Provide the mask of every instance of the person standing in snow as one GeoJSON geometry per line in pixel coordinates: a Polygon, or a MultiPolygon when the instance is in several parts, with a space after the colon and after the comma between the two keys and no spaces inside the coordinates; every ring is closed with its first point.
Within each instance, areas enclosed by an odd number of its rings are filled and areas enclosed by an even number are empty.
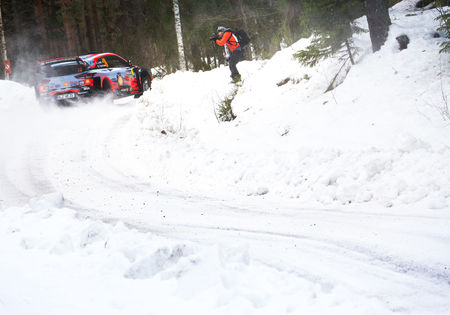
{"type": "Polygon", "coordinates": [[[243,58],[244,54],[244,49],[239,43],[239,41],[235,34],[228,28],[222,26],[217,27],[217,34],[210,38],[218,45],[225,47],[225,57],[229,62],[229,66],[231,73],[231,77],[234,82],[240,82],[241,78],[240,74],[236,66],[239,61],[243,58]]]}

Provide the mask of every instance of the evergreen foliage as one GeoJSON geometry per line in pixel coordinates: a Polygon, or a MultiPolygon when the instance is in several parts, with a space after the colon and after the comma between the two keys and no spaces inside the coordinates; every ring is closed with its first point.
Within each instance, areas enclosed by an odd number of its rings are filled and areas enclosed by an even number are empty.
{"type": "Polygon", "coordinates": [[[450,53],[450,10],[448,9],[448,5],[450,5],[450,1],[446,0],[438,0],[439,1],[436,1],[440,15],[436,18],[440,22],[440,26],[438,30],[443,32],[445,35],[447,39],[441,44],[441,48],[440,52],[443,53],[450,53]]]}
{"type": "Polygon", "coordinates": [[[233,113],[232,107],[231,105],[238,91],[238,87],[236,86],[230,96],[227,97],[222,100],[217,109],[217,111],[216,116],[219,121],[224,121],[222,122],[230,121],[234,120],[237,116],[233,113]]]}
{"type": "MultiPolygon", "coordinates": [[[[93,51],[105,51],[114,52],[129,59],[134,63],[148,68],[161,67],[169,73],[175,71],[178,66],[178,54],[172,1],[142,0],[12,0],[2,2],[3,16],[5,27],[5,34],[13,71],[12,78],[19,81],[29,81],[31,71],[37,61],[57,57],[84,54],[93,51]]],[[[189,68],[196,71],[211,69],[225,62],[222,48],[212,44],[208,39],[219,24],[235,29],[241,28],[251,35],[255,56],[264,58],[269,57],[279,49],[281,41],[291,44],[300,38],[303,31],[299,21],[302,0],[179,0],[186,58],[189,68]]]]}
{"type": "Polygon", "coordinates": [[[352,37],[353,33],[363,31],[354,21],[358,16],[362,15],[363,9],[362,2],[358,0],[351,0],[347,1],[341,0],[306,0],[304,3],[304,10],[302,16],[302,23],[307,34],[315,36],[310,46],[294,55],[303,65],[314,66],[321,60],[337,54],[341,59],[345,60],[350,59],[353,63],[353,57],[356,52],[356,48],[353,44],[352,37]]]}
{"type": "MultiPolygon", "coordinates": [[[[176,70],[178,66],[178,54],[172,1],[146,0],[12,0],[1,2],[8,53],[12,66],[12,79],[31,83],[31,77],[36,61],[58,57],[85,54],[92,51],[105,51],[117,53],[144,67],[164,69],[165,74],[176,70]]],[[[280,43],[289,45],[306,35],[316,34],[315,47],[303,53],[305,61],[311,63],[332,54],[344,51],[343,57],[354,53],[354,48],[351,42],[351,33],[356,29],[349,23],[363,14],[362,0],[183,0],[179,0],[186,60],[191,70],[208,70],[225,63],[223,49],[207,40],[220,24],[234,29],[242,28],[250,35],[253,52],[257,58],[267,58],[280,49],[280,43]]],[[[400,0],[389,0],[391,4],[400,0]]]]}

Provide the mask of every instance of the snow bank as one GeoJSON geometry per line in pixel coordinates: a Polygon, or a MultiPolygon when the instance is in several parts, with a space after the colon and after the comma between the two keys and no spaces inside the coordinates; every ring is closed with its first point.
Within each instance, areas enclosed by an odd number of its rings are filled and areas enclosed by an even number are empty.
{"type": "Polygon", "coordinates": [[[0,313],[11,315],[38,313],[91,314],[228,314],[289,314],[294,313],[323,314],[327,313],[344,314],[352,313],[363,314],[389,313],[389,309],[371,298],[363,296],[356,300],[347,298],[351,295],[347,287],[292,275],[290,271],[279,270],[254,260],[248,247],[241,245],[200,246],[186,241],[171,241],[146,232],[127,227],[122,223],[105,223],[77,215],[74,211],[64,207],[64,200],[60,194],[54,193],[31,201],[29,205],[19,208],[0,209],[0,245],[2,249],[0,275],[0,313]]]}
{"type": "MultiPolygon", "coordinates": [[[[236,89],[230,82],[229,70],[226,66],[207,72],[179,72],[154,81],[152,90],[139,100],[137,109],[126,123],[115,126],[120,128],[113,138],[108,138],[110,151],[109,162],[124,173],[144,181],[150,180],[157,187],[174,187],[190,193],[296,199],[304,205],[337,207],[352,204],[392,206],[414,205],[429,208],[444,208],[450,205],[450,177],[446,162],[449,156],[450,141],[449,110],[446,100],[449,83],[449,55],[438,53],[442,38],[434,38],[436,10],[415,10],[413,1],[402,1],[390,11],[392,24],[387,42],[378,53],[373,54],[368,33],[354,36],[355,43],[361,49],[357,64],[351,68],[344,82],[331,92],[324,94],[332,78],[341,66],[337,60],[329,59],[312,68],[302,67],[293,56],[295,52],[307,46],[311,40],[304,39],[280,51],[271,60],[245,61],[238,64],[244,80],[232,104],[237,119],[228,123],[219,122],[216,117],[218,105],[236,89]],[[408,49],[400,51],[395,37],[405,34],[411,39],[408,49]]],[[[10,114],[0,117],[0,126],[3,156],[11,153],[16,140],[8,135],[25,138],[23,124],[38,130],[46,130],[40,126],[60,124],[84,125],[84,113],[96,113],[89,120],[112,108],[86,105],[82,110],[65,114],[63,119],[48,108],[44,110],[35,104],[32,88],[22,87],[16,83],[2,81],[0,106],[10,114]],[[23,125],[16,125],[11,113],[22,120],[23,125]]],[[[358,20],[362,27],[368,27],[364,17],[358,20]]],[[[33,140],[33,134],[28,134],[29,142],[33,140]]]]}
{"type": "Polygon", "coordinates": [[[3,110],[11,108],[11,106],[17,106],[18,103],[22,106],[29,104],[35,104],[35,96],[33,88],[24,86],[18,83],[12,81],[0,80],[0,110],[3,110]]]}
{"type": "MultiPolygon", "coordinates": [[[[378,53],[373,54],[368,33],[355,36],[355,42],[361,49],[358,64],[352,67],[344,83],[331,92],[323,94],[340,65],[337,60],[330,59],[313,68],[303,68],[291,55],[309,44],[307,38],[279,52],[269,61],[243,62],[239,64],[244,82],[232,104],[237,119],[229,123],[217,123],[213,108],[235,88],[227,83],[229,71],[223,68],[205,73],[177,73],[155,82],[153,91],[145,95],[136,114],[137,126],[129,126],[135,140],[127,148],[127,153],[117,152],[116,158],[123,162],[132,156],[139,155],[145,163],[129,165],[128,172],[153,180],[159,185],[169,184],[186,190],[226,192],[242,195],[297,198],[304,204],[336,206],[359,203],[388,206],[414,205],[430,208],[441,208],[450,206],[450,176],[447,162],[450,156],[450,128],[448,118],[444,114],[449,108],[443,96],[448,94],[449,78],[449,55],[438,53],[441,39],[433,37],[437,24],[435,11],[404,11],[410,8],[410,1],[404,1],[390,11],[393,23],[387,42],[378,53]],[[408,49],[400,51],[395,38],[403,33],[411,37],[408,49]]],[[[366,18],[360,18],[360,26],[367,27],[366,18]]]]}

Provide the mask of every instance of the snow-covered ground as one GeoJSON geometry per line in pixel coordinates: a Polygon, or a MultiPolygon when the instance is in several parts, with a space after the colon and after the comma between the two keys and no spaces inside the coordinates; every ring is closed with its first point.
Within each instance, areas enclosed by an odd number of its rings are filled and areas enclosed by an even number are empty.
{"type": "MultiPolygon", "coordinates": [[[[441,39],[433,36],[437,27],[434,10],[414,11],[413,1],[407,0],[396,5],[390,12],[393,24],[385,47],[372,55],[368,33],[354,37],[362,52],[343,83],[331,92],[323,94],[340,65],[336,60],[328,60],[313,68],[303,68],[291,55],[309,43],[306,38],[277,53],[271,60],[244,61],[238,64],[244,80],[232,104],[236,119],[231,122],[217,122],[217,105],[234,91],[226,67],[203,73],[175,73],[153,83],[153,89],[139,100],[101,101],[65,109],[37,104],[33,89],[13,82],[0,81],[0,315],[37,314],[357,314],[450,314],[450,121],[448,99],[450,84],[450,55],[438,54],[441,39]],[[399,51],[396,36],[407,34],[411,41],[407,50],[399,51]]],[[[360,25],[367,27],[364,17],[360,25]]]]}

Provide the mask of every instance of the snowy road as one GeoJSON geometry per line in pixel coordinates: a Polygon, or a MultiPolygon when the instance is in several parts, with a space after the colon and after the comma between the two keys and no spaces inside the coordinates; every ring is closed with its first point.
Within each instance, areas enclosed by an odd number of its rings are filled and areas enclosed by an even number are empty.
{"type": "MultiPolygon", "coordinates": [[[[369,33],[354,34],[354,42],[362,54],[341,85],[331,92],[323,94],[340,65],[338,58],[330,58],[311,68],[302,67],[292,55],[310,44],[311,39],[302,39],[274,55],[270,60],[243,61],[238,65],[245,82],[235,94],[235,86],[228,82],[229,69],[224,66],[207,72],[177,72],[154,81],[152,90],[137,101],[129,98],[113,104],[105,101],[69,108],[37,105],[32,88],[8,81],[0,81],[0,315],[58,314],[157,315],[177,314],[196,315],[369,314],[450,315],[450,126],[448,122],[449,56],[438,52],[444,37],[435,37],[438,24],[434,10],[416,10],[414,0],[404,0],[390,10],[392,24],[386,44],[378,53],[372,53],[369,33]],[[231,95],[235,95],[232,105],[237,118],[230,123],[216,120],[217,106],[231,95]],[[395,37],[407,33],[411,41],[407,49],[400,51],[395,37]]],[[[364,16],[357,21],[367,28],[364,16]]]]}
{"type": "MultiPolygon", "coordinates": [[[[29,198],[59,191],[64,196],[65,206],[74,209],[83,215],[101,219],[106,222],[121,221],[133,227],[172,239],[187,240],[209,245],[220,244],[247,248],[253,260],[267,267],[285,272],[292,277],[319,287],[322,294],[331,294],[338,304],[345,300],[346,310],[352,309],[359,314],[370,308],[374,314],[396,312],[402,313],[427,314],[431,308],[434,314],[444,314],[450,310],[450,256],[441,254],[448,251],[450,219],[444,210],[424,212],[407,209],[366,209],[348,207],[344,210],[333,209],[299,208],[293,200],[260,196],[237,196],[230,193],[218,194],[212,185],[207,193],[179,189],[169,184],[161,186],[145,176],[129,173],[115,156],[127,137],[131,141],[136,109],[135,101],[123,106],[111,106],[102,104],[66,109],[54,109],[33,113],[40,116],[39,123],[36,119],[27,132],[9,126],[11,132],[19,136],[12,141],[2,140],[12,146],[4,151],[0,180],[4,205],[11,206],[27,202],[29,198]],[[348,296],[354,297],[355,301],[346,300],[348,296]]],[[[128,151],[128,164],[146,163],[139,156],[128,151]]]]}

